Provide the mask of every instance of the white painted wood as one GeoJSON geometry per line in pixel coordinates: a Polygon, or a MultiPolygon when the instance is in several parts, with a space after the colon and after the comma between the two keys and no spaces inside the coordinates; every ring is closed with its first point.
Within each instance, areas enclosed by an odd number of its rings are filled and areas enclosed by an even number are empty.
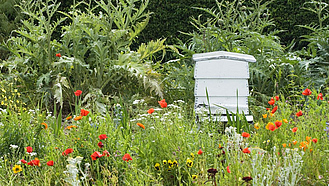
{"type": "Polygon", "coordinates": [[[246,62],[242,62],[229,59],[214,59],[216,60],[203,61],[197,62],[195,66],[194,75],[195,78],[240,78],[249,79],[249,70],[248,63],[246,62]]]}
{"type": "MultiPolygon", "coordinates": [[[[206,90],[207,88],[211,112],[213,114],[226,114],[225,108],[218,107],[218,104],[235,113],[238,107],[240,113],[244,112],[245,114],[249,114],[248,104],[249,88],[248,84],[249,74],[248,62],[256,62],[255,58],[250,55],[229,52],[221,51],[213,52],[192,55],[193,59],[196,63],[194,71],[195,83],[194,96],[195,94],[195,109],[200,110],[201,105],[208,105],[206,90]],[[238,104],[237,101],[237,90],[238,92],[238,104]]],[[[226,116],[218,118],[222,121],[227,121],[226,116]]],[[[252,121],[252,117],[248,116],[246,120],[252,121]]],[[[207,113],[207,108],[204,109],[207,113]]]]}
{"type": "Polygon", "coordinates": [[[192,59],[197,62],[202,61],[206,61],[216,59],[230,59],[243,62],[256,62],[256,60],[253,56],[245,54],[236,53],[223,51],[215,51],[217,52],[212,52],[196,54],[193,55],[192,59]]]}
{"type": "Polygon", "coordinates": [[[206,79],[196,79],[195,82],[195,96],[206,96],[206,88],[208,92],[208,96],[236,96],[237,94],[237,89],[238,91],[238,95],[241,96],[249,96],[248,80],[246,79],[208,79],[204,78],[206,79]]]}

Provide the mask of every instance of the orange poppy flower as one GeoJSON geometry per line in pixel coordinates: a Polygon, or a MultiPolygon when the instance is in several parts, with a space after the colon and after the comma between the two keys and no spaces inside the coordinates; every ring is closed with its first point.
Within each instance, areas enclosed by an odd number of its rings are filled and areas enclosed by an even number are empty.
{"type": "Polygon", "coordinates": [[[264,114],[262,115],[264,119],[267,118],[267,114],[264,114]]]}
{"type": "Polygon", "coordinates": [[[296,139],[294,142],[293,140],[293,145],[296,145],[297,143],[296,139]]]}
{"type": "Polygon", "coordinates": [[[267,102],[271,105],[274,105],[275,103],[275,99],[274,101],[273,96],[270,101],[267,102]]]}
{"type": "Polygon", "coordinates": [[[69,120],[73,117],[71,116],[69,116],[65,119],[68,120],[69,120]]]}
{"type": "Polygon", "coordinates": [[[152,108],[150,108],[147,112],[150,114],[152,114],[155,110],[152,108]]]}
{"type": "Polygon", "coordinates": [[[45,123],[42,123],[40,124],[45,126],[45,129],[49,128],[47,127],[49,126],[45,123]]]}
{"type": "Polygon", "coordinates": [[[143,124],[139,123],[137,123],[138,126],[144,129],[145,129],[145,126],[143,124]]]}
{"type": "Polygon", "coordinates": [[[301,93],[306,96],[311,95],[311,93],[312,93],[310,89],[307,88],[301,93]]]}
{"type": "Polygon", "coordinates": [[[288,123],[288,120],[287,119],[283,119],[283,120],[284,123],[288,123]]]}
{"type": "Polygon", "coordinates": [[[285,149],[287,145],[288,144],[284,143],[282,145],[285,149]]]}
{"type": "Polygon", "coordinates": [[[296,132],[298,128],[296,127],[295,126],[292,130],[293,134],[294,133],[296,132]]]}
{"type": "Polygon", "coordinates": [[[301,110],[295,114],[297,115],[295,116],[299,117],[303,115],[302,111],[301,110]]]}
{"type": "Polygon", "coordinates": [[[72,128],[77,128],[77,126],[73,125],[69,126],[67,126],[66,129],[69,130],[72,128]]]}
{"type": "Polygon", "coordinates": [[[306,136],[306,141],[309,142],[310,142],[310,141],[312,138],[308,136],[306,136]]]}
{"type": "Polygon", "coordinates": [[[73,119],[76,121],[83,119],[82,118],[82,116],[78,116],[73,119]]]}
{"type": "Polygon", "coordinates": [[[248,147],[244,149],[243,148],[243,153],[250,153],[250,149],[249,151],[248,147]]]}
{"type": "Polygon", "coordinates": [[[166,108],[167,107],[167,103],[166,103],[165,99],[162,100],[157,102],[160,104],[161,108],[166,108]]]}
{"type": "Polygon", "coordinates": [[[250,134],[246,132],[243,132],[242,135],[243,137],[248,138],[250,137],[250,134]]]}

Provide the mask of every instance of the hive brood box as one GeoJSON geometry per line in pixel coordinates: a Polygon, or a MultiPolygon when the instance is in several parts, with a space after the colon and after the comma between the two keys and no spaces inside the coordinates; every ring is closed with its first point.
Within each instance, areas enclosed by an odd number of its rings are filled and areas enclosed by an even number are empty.
{"type": "MultiPolygon", "coordinates": [[[[218,105],[226,108],[235,114],[238,106],[239,112],[247,115],[247,121],[252,121],[253,120],[252,116],[248,116],[249,112],[248,105],[249,88],[248,84],[249,74],[249,62],[256,62],[256,60],[253,56],[244,54],[221,51],[216,52],[202,53],[193,55],[193,60],[196,61],[194,74],[195,82],[195,88],[194,92],[195,96],[195,109],[205,106],[208,106],[206,91],[207,89],[211,112],[213,114],[226,114],[225,109],[224,109],[215,105],[218,105]],[[236,96],[238,91],[238,97],[236,96]]],[[[223,116],[219,119],[222,121],[227,121],[227,116],[223,116]]]]}

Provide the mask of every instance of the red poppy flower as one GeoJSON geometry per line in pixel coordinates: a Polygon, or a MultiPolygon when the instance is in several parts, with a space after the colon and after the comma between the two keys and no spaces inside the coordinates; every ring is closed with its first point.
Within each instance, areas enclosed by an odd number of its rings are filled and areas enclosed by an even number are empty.
{"type": "Polygon", "coordinates": [[[277,111],[278,107],[279,106],[275,106],[272,110],[271,113],[273,114],[277,111]]]}
{"type": "Polygon", "coordinates": [[[267,102],[271,105],[274,105],[275,103],[275,99],[274,101],[273,96],[270,101],[267,102]]]}
{"type": "Polygon", "coordinates": [[[61,154],[65,156],[73,152],[73,149],[71,148],[69,148],[65,150],[65,151],[61,154]]]}
{"type": "Polygon", "coordinates": [[[198,155],[200,155],[204,152],[200,149],[199,148],[198,155]]]}
{"type": "Polygon", "coordinates": [[[318,100],[321,99],[319,100],[323,100],[323,94],[321,93],[319,93],[317,97],[318,100]]]}
{"type": "Polygon", "coordinates": [[[106,150],[104,150],[102,156],[106,156],[109,157],[110,155],[110,153],[106,150]]]}
{"type": "Polygon", "coordinates": [[[107,139],[105,138],[109,138],[105,135],[107,134],[101,134],[100,136],[99,134],[99,139],[102,140],[107,139]]]}
{"type": "Polygon", "coordinates": [[[143,124],[139,123],[137,123],[138,126],[144,129],[145,129],[145,126],[143,124]]]}
{"type": "Polygon", "coordinates": [[[310,89],[307,88],[301,93],[306,96],[311,95],[311,93],[312,93],[310,89]]]}
{"type": "Polygon", "coordinates": [[[229,166],[226,167],[228,173],[232,173],[231,172],[229,168],[229,166]]]}
{"type": "Polygon", "coordinates": [[[40,160],[37,158],[34,159],[36,160],[33,160],[27,163],[27,165],[34,166],[40,166],[41,164],[40,165],[40,160]]]}
{"type": "Polygon", "coordinates": [[[57,52],[56,57],[61,57],[61,55],[62,54],[58,53],[57,52]]]}
{"type": "Polygon", "coordinates": [[[271,109],[270,108],[266,108],[267,111],[271,109]]]}
{"type": "Polygon", "coordinates": [[[279,101],[279,97],[277,96],[275,96],[276,101],[279,101]]]}
{"type": "Polygon", "coordinates": [[[104,144],[101,142],[99,142],[98,145],[101,149],[102,148],[104,147],[104,144]]]}
{"type": "Polygon", "coordinates": [[[278,129],[282,124],[282,122],[278,121],[276,121],[275,124],[278,129]]]}
{"type": "Polygon", "coordinates": [[[272,131],[275,131],[276,129],[275,125],[271,124],[272,125],[268,125],[268,129],[272,131]]]}
{"type": "Polygon", "coordinates": [[[249,151],[248,147],[244,149],[243,148],[243,153],[250,153],[250,149],[249,151]]]}
{"type": "Polygon", "coordinates": [[[95,160],[103,156],[100,152],[96,151],[91,155],[92,160],[95,160]]]}
{"type": "Polygon", "coordinates": [[[243,137],[248,138],[250,137],[250,134],[245,132],[243,132],[242,135],[243,137]]]}
{"type": "Polygon", "coordinates": [[[152,114],[155,110],[152,108],[147,111],[149,114],[152,114]]]}
{"type": "Polygon", "coordinates": [[[300,111],[296,113],[296,116],[299,117],[303,115],[302,111],[300,111]]]}
{"type": "Polygon", "coordinates": [[[34,150],[31,148],[33,147],[29,146],[27,147],[26,148],[27,152],[30,153],[34,150]]]}
{"type": "Polygon", "coordinates": [[[318,139],[316,138],[315,138],[311,140],[315,143],[317,143],[318,139]]]}
{"type": "Polygon", "coordinates": [[[78,90],[75,92],[73,93],[77,96],[80,96],[82,93],[82,91],[80,90],[78,90]]]}
{"type": "Polygon", "coordinates": [[[49,166],[53,166],[54,165],[54,161],[50,160],[52,161],[48,161],[47,164],[49,166]]]}
{"type": "Polygon", "coordinates": [[[127,161],[128,163],[128,161],[133,159],[131,157],[127,152],[122,158],[123,161],[127,161]]]}
{"type": "Polygon", "coordinates": [[[27,161],[23,159],[19,160],[24,164],[28,163],[27,162],[27,161]]]}
{"type": "Polygon", "coordinates": [[[298,128],[296,127],[295,126],[292,130],[292,132],[296,133],[294,132],[296,132],[298,128]]]}
{"type": "Polygon", "coordinates": [[[166,103],[165,99],[162,100],[157,102],[160,104],[161,108],[166,108],[167,107],[167,103],[166,103]]]}
{"type": "Polygon", "coordinates": [[[89,113],[89,111],[82,109],[81,110],[80,115],[83,116],[87,116],[89,113]]]}

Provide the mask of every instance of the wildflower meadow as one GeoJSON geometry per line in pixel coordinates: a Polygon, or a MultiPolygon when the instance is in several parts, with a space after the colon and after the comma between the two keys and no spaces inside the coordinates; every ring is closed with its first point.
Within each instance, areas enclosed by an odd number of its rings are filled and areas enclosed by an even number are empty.
{"type": "Polygon", "coordinates": [[[24,15],[19,26],[1,46],[8,54],[6,59],[0,59],[0,185],[62,185],[66,186],[141,185],[251,185],[260,186],[283,185],[329,185],[329,76],[328,72],[329,40],[329,22],[327,26],[329,6],[326,2],[312,0],[302,5],[305,9],[318,15],[319,23],[299,26],[310,31],[308,35],[301,36],[307,44],[301,49],[296,49],[293,42],[288,46],[281,45],[274,22],[269,17],[268,7],[271,2],[263,1],[226,1],[214,0],[216,6],[212,8],[190,7],[207,13],[207,19],[191,17],[195,30],[185,34],[192,39],[175,43],[166,43],[166,39],[159,39],[139,44],[136,40],[154,14],[147,11],[148,0],[127,0],[75,1],[68,11],[60,10],[61,3],[55,0],[26,0],[17,3],[16,8],[24,15]],[[242,112],[231,117],[228,112],[219,114],[227,117],[227,122],[220,121],[205,108],[200,109],[194,108],[194,64],[192,54],[213,51],[226,51],[253,55],[257,62],[249,66],[249,109],[254,121],[248,122],[242,112]]]}

